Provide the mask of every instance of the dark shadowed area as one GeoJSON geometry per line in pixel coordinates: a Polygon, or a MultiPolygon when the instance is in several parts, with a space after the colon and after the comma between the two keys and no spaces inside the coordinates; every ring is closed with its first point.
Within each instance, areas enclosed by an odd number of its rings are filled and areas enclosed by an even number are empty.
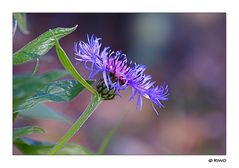
{"type": "MultiPolygon", "coordinates": [[[[26,35],[17,30],[13,40],[13,53],[38,36],[51,28],[60,27],[71,27],[79,25],[76,31],[60,40],[62,46],[81,75],[87,78],[89,74],[82,64],[76,64],[73,48],[75,42],[82,40],[86,41],[87,34],[102,38],[102,47],[110,46],[114,50],[121,50],[127,54],[128,60],[147,65],[146,74],[150,74],[159,86],[165,81],[169,86],[169,100],[162,102],[165,108],[159,110],[159,116],[154,112],[150,102],[146,99],[143,100],[143,109],[140,113],[136,108],[137,97],[132,103],[128,101],[131,94],[131,88],[121,92],[122,97],[117,96],[114,100],[104,101],[71,141],[85,146],[94,151],[98,150],[102,140],[110,130],[121,124],[116,134],[112,139],[107,149],[106,154],[220,154],[226,154],[226,14],[220,13],[176,13],[172,14],[162,13],[121,13],[117,14],[111,13],[71,13],[67,14],[45,13],[27,13],[27,23],[30,34],[26,35]]],[[[63,122],[47,120],[35,120],[18,117],[14,125],[16,127],[27,125],[38,125],[46,130],[46,134],[33,134],[28,136],[34,139],[54,142],[64,135],[70,126],[63,122]]],[[[45,103],[60,113],[67,115],[73,122],[77,119],[90,101],[90,93],[86,90],[69,103],[45,103]]],[[[38,75],[56,69],[63,69],[56,55],[55,50],[51,49],[49,53],[41,58],[38,75]]],[[[21,65],[14,65],[13,74],[22,74],[31,72],[36,63],[32,61],[21,65]]],[[[13,154],[21,154],[21,152],[14,148],[13,154]]],[[[100,73],[96,78],[101,78],[100,73]]]]}

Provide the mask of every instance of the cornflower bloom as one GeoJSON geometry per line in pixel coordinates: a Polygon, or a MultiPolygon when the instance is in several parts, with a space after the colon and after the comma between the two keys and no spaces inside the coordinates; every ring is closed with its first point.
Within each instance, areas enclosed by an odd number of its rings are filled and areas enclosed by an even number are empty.
{"type": "Polygon", "coordinates": [[[162,108],[163,106],[161,102],[162,101],[168,100],[168,87],[165,83],[160,86],[154,86],[155,82],[151,81],[151,75],[145,75],[144,72],[146,70],[146,66],[141,64],[132,63],[132,61],[128,62],[126,55],[120,51],[115,52],[110,50],[110,47],[105,47],[101,50],[101,44],[100,42],[101,38],[98,38],[93,35],[90,38],[87,34],[87,42],[82,41],[75,43],[74,48],[76,57],[75,58],[78,62],[83,62],[86,69],[90,71],[89,79],[93,77],[101,71],[103,79],[100,80],[97,86],[97,90],[103,99],[108,100],[113,99],[116,94],[120,96],[119,90],[125,90],[129,85],[132,89],[132,94],[129,101],[133,100],[137,93],[138,94],[137,105],[136,107],[142,110],[143,102],[142,97],[149,99],[155,112],[158,113],[153,103],[155,103],[158,107],[162,108]]]}

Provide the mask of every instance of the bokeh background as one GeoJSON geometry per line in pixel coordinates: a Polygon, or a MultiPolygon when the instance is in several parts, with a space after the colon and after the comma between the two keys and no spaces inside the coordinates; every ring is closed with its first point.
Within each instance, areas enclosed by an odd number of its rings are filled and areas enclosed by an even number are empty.
{"type": "MultiPolygon", "coordinates": [[[[127,54],[129,60],[144,64],[148,67],[146,73],[151,75],[158,85],[165,81],[169,86],[169,100],[164,102],[165,108],[159,110],[159,116],[154,112],[149,101],[145,99],[142,112],[136,111],[136,101],[128,102],[131,92],[130,88],[122,93],[122,98],[118,97],[111,101],[104,101],[71,141],[85,146],[96,152],[105,135],[113,128],[120,124],[119,130],[109,144],[106,154],[226,154],[226,13],[105,13],[70,13],[66,14],[48,13],[27,13],[28,28],[31,34],[25,36],[18,29],[13,40],[13,51],[15,52],[36,37],[51,28],[60,27],[71,27],[79,25],[76,31],[60,40],[62,46],[75,65],[73,46],[78,40],[86,40],[86,35],[94,34],[102,39],[103,46],[109,46],[114,50],[121,50],[127,54]]],[[[56,141],[67,132],[70,126],[62,122],[47,120],[35,120],[18,117],[14,126],[37,125],[47,130],[47,134],[35,134],[28,136],[34,139],[48,141],[56,141]]],[[[84,110],[90,100],[90,93],[85,91],[69,103],[47,103],[48,106],[69,117],[74,121],[84,110]]],[[[62,68],[53,48],[47,55],[41,58],[38,74],[62,68]]],[[[30,62],[23,65],[13,66],[13,74],[30,73],[36,62],[30,62]]],[[[80,63],[76,68],[86,79],[89,74],[80,63]]],[[[13,154],[22,154],[14,148],[13,154]]]]}

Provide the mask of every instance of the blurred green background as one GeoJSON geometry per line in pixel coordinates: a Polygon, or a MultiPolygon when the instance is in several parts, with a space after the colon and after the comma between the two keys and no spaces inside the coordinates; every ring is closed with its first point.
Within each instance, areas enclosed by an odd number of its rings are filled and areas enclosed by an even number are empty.
{"type": "MultiPolygon", "coordinates": [[[[149,101],[145,99],[142,112],[136,111],[136,101],[128,102],[131,92],[130,88],[122,93],[122,98],[118,97],[111,101],[104,101],[76,135],[70,141],[86,146],[96,152],[105,135],[120,123],[119,129],[106,150],[106,154],[226,154],[226,13],[101,13],[70,13],[66,14],[54,13],[27,13],[27,25],[30,33],[26,36],[17,30],[13,40],[13,53],[35,38],[49,29],[57,27],[71,27],[79,25],[76,31],[60,40],[62,46],[80,73],[86,78],[90,75],[84,68],[82,64],[76,65],[73,48],[75,42],[81,40],[86,41],[86,34],[102,37],[102,46],[110,46],[112,50],[121,50],[127,54],[129,60],[148,66],[146,73],[151,74],[156,83],[160,85],[165,81],[169,86],[170,97],[168,101],[164,102],[165,108],[159,110],[160,115],[158,117],[153,110],[149,101]]],[[[37,125],[45,129],[48,133],[28,135],[34,139],[48,141],[56,141],[65,134],[70,126],[63,122],[47,120],[35,120],[28,118],[18,117],[13,127],[29,125],[37,125]]],[[[46,103],[46,105],[67,116],[74,121],[84,110],[90,100],[90,93],[85,91],[69,103],[46,103]]],[[[41,58],[38,74],[62,68],[53,48],[47,55],[41,58]]],[[[19,74],[30,73],[35,65],[35,61],[13,67],[13,74],[19,74]]],[[[22,154],[15,147],[13,154],[22,154]]]]}

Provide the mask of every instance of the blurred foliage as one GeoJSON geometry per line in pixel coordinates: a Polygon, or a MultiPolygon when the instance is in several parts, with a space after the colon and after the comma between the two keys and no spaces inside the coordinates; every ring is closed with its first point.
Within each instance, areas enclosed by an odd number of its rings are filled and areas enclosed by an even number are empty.
{"type": "MultiPolygon", "coordinates": [[[[31,96],[23,101],[20,105],[15,108],[15,112],[19,112],[31,108],[37,104],[39,103],[48,102],[53,102],[51,101],[58,102],[66,102],[70,101],[77,96],[80,92],[84,90],[84,87],[78,81],[74,80],[63,80],[59,81],[56,81],[48,84],[38,91],[32,96],[31,96]]],[[[90,84],[92,84],[95,82],[93,81],[89,81],[90,84]]]]}
{"type": "Polygon", "coordinates": [[[34,107],[20,111],[18,114],[18,115],[29,118],[34,119],[40,119],[60,121],[64,122],[68,124],[71,124],[72,122],[68,117],[57,111],[43,104],[38,104],[34,106],[34,107]]]}
{"type": "Polygon", "coordinates": [[[105,154],[106,150],[108,147],[110,143],[116,134],[119,128],[119,124],[118,126],[111,129],[104,137],[98,150],[98,154],[105,154]]]}
{"type": "Polygon", "coordinates": [[[34,133],[43,133],[45,132],[42,128],[34,126],[25,126],[27,127],[15,128],[14,127],[13,134],[13,139],[14,141],[18,138],[22,136],[23,136],[34,133]]]}
{"type": "MultiPolygon", "coordinates": [[[[14,141],[14,145],[24,154],[31,155],[47,155],[52,147],[55,145],[54,143],[38,141],[25,137],[21,137],[23,138],[19,138],[14,141]]],[[[59,155],[67,155],[86,154],[94,154],[91,150],[87,149],[87,148],[80,145],[74,144],[67,144],[61,149],[56,153],[59,155]]]]}
{"type": "Polygon", "coordinates": [[[32,96],[40,89],[47,85],[50,82],[52,82],[61,78],[68,74],[66,73],[68,72],[61,70],[56,71],[48,72],[42,75],[38,76],[33,76],[29,74],[21,75],[14,75],[13,78],[13,111],[16,111],[16,109],[23,101],[32,96]]]}

